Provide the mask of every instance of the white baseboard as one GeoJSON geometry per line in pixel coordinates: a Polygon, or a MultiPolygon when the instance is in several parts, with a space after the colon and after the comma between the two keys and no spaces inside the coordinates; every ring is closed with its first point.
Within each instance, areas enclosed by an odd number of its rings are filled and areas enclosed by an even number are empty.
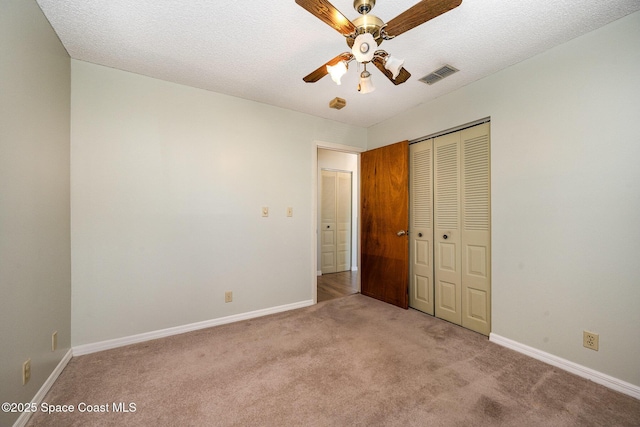
{"type": "MultiPolygon", "coordinates": [[[[71,359],[73,354],[72,350],[70,348],[36,394],[31,401],[31,403],[39,407],[43,399],[66,366],[71,359]]],[[[31,412],[23,412],[13,425],[13,427],[22,427],[26,425],[32,414],[31,412]]]]}
{"type": "Polygon", "coordinates": [[[559,357],[509,339],[493,333],[490,333],[490,341],[551,365],[597,383],[606,387],[638,399],[640,399],[640,387],[600,372],[559,357]]]}
{"type": "Polygon", "coordinates": [[[73,347],[73,356],[79,356],[138,343],[193,331],[221,325],[254,318],[277,313],[310,306],[314,304],[313,299],[254,311],[200,322],[193,323],[175,327],[138,334],[130,336],[88,344],[73,347]]]}

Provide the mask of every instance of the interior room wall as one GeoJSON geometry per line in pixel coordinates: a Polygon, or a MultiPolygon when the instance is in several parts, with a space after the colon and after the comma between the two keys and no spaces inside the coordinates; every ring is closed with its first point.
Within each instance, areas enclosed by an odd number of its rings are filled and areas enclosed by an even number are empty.
{"type": "MultiPolygon", "coordinates": [[[[344,171],[352,172],[352,220],[351,259],[352,271],[358,270],[358,236],[359,188],[358,158],[357,154],[336,151],[324,149],[318,149],[318,177],[319,177],[323,168],[344,171]]],[[[317,245],[317,267],[318,275],[320,275],[321,257],[321,242],[318,234],[317,245]]],[[[320,190],[318,187],[318,199],[317,204],[319,210],[320,208],[320,190]]],[[[320,215],[318,212],[318,217],[317,229],[320,230],[320,215]]]]}
{"type": "MultiPolygon", "coordinates": [[[[70,58],[35,1],[8,0],[3,2],[0,17],[0,338],[0,402],[29,402],[70,349],[70,315],[71,311],[69,173],[70,105],[70,58]],[[31,358],[31,379],[26,385],[22,385],[22,363],[31,358]],[[52,334],[58,331],[58,350],[52,352],[52,334]]],[[[12,425],[20,414],[1,411],[0,425],[12,425]]]]}
{"type": "Polygon", "coordinates": [[[72,344],[77,346],[264,309],[313,300],[312,183],[316,168],[313,149],[317,140],[365,148],[366,130],[287,110],[91,64],[72,60],[72,109],[71,176],[73,302],[72,307],[72,344]],[[225,303],[225,291],[233,291],[233,302],[225,303]],[[261,217],[261,207],[269,207],[269,217],[261,217]],[[293,217],[286,217],[286,207],[293,207],[293,217]]]}
{"type": "Polygon", "coordinates": [[[369,148],[427,135],[485,117],[491,116],[492,220],[492,275],[493,333],[630,383],[640,387],[640,342],[637,327],[640,323],[640,264],[637,259],[640,249],[640,169],[637,164],[640,154],[640,48],[640,13],[635,13],[613,23],[368,129],[369,148]],[[600,334],[600,348],[598,352],[582,347],[583,329],[600,334]]]}

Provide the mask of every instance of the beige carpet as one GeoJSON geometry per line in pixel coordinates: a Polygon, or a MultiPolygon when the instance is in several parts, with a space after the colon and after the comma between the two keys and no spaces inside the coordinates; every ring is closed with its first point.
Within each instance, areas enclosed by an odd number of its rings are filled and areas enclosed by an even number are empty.
{"type": "Polygon", "coordinates": [[[491,343],[485,337],[413,310],[406,311],[360,295],[353,295],[306,308],[79,357],[73,358],[43,401],[49,404],[72,404],[77,412],[47,415],[39,412],[32,417],[29,426],[492,426],[640,426],[640,401],[598,385],[491,343]],[[77,408],[81,402],[92,405],[108,405],[109,413],[80,413],[77,408]],[[136,412],[114,414],[113,403],[135,403],[136,412]]]}

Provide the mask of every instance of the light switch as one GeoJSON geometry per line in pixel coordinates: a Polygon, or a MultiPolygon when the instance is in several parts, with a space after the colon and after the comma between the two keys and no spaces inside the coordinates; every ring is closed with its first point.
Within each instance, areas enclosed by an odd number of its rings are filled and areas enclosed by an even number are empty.
{"type": "Polygon", "coordinates": [[[287,210],[287,217],[292,217],[293,215],[293,209],[292,207],[288,207],[287,210]]]}
{"type": "Polygon", "coordinates": [[[269,208],[265,206],[266,207],[262,207],[262,217],[268,217],[269,215],[269,208]]]}

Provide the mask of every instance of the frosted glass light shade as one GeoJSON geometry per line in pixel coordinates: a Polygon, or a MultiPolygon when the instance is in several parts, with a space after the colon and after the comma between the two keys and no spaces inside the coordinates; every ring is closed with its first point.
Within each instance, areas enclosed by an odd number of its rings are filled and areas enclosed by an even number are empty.
{"type": "Polygon", "coordinates": [[[341,61],[334,66],[328,65],[326,67],[328,72],[332,79],[337,85],[341,85],[341,78],[347,71],[347,66],[345,61],[341,61]]]}
{"type": "Polygon", "coordinates": [[[404,64],[404,59],[400,59],[395,57],[389,56],[388,56],[385,61],[384,67],[389,71],[392,73],[392,78],[395,80],[404,64]]]}
{"type": "Polygon", "coordinates": [[[369,72],[365,70],[361,74],[358,90],[360,93],[364,94],[372,92],[376,89],[375,88],[372,83],[371,78],[371,76],[369,72]]]}

